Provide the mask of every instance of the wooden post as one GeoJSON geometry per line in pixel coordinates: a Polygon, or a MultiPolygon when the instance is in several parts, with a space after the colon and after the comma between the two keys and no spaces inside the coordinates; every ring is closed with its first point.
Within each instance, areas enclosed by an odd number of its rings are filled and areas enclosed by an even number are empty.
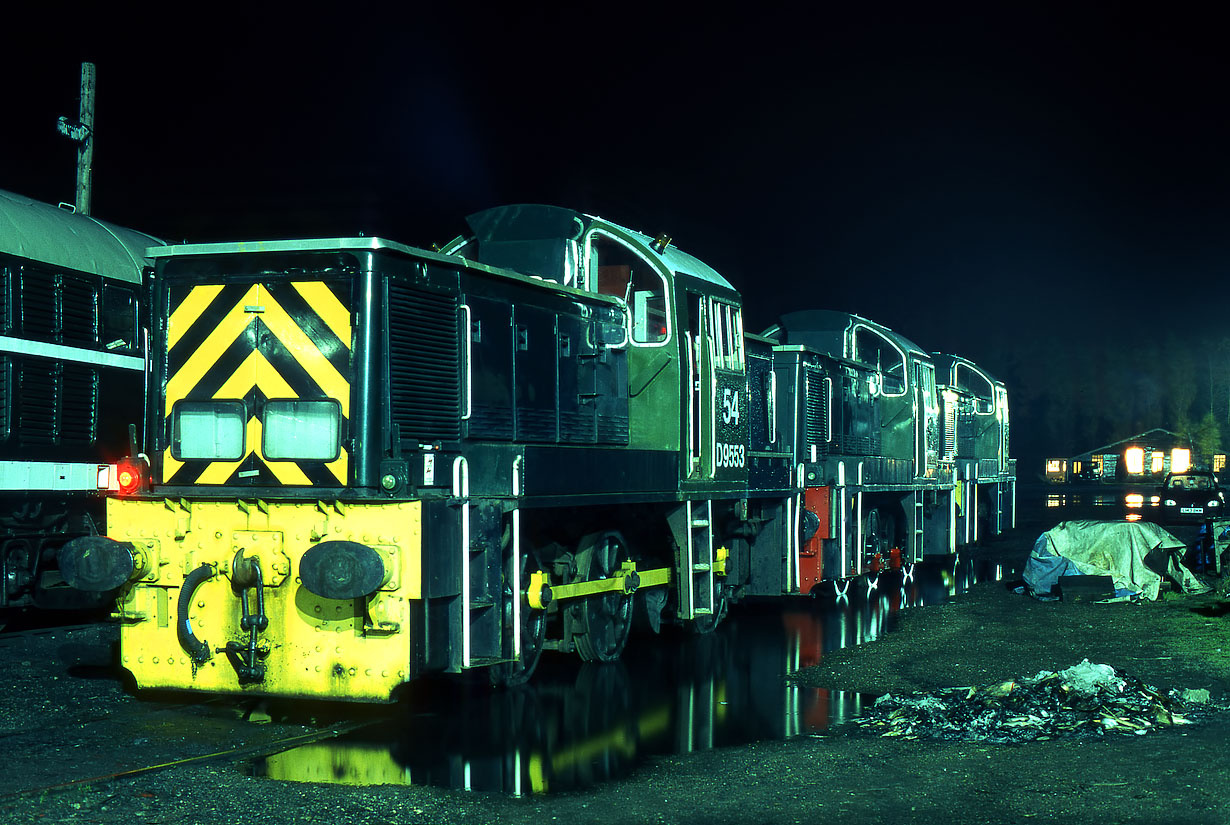
{"type": "Polygon", "coordinates": [[[86,215],[90,214],[90,206],[92,182],[93,131],[95,79],[95,64],[83,62],[81,76],[81,92],[79,116],[79,123],[85,127],[85,138],[79,143],[75,210],[77,214],[86,215]]]}

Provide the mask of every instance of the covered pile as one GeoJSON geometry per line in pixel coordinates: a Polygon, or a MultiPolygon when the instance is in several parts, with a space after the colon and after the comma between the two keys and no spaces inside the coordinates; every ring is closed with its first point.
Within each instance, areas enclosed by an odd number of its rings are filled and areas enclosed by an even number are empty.
{"type": "Polygon", "coordinates": [[[1118,675],[1111,666],[1087,661],[1059,672],[1044,671],[1031,678],[980,687],[946,688],[930,694],[886,695],[879,698],[868,715],[854,720],[861,727],[886,736],[996,742],[1023,742],[1065,737],[1101,736],[1115,733],[1140,735],[1156,727],[1191,724],[1188,702],[1208,701],[1207,692],[1187,691],[1182,699],[1172,691],[1169,696],[1128,676],[1118,675]]]}
{"type": "Polygon", "coordinates": [[[1049,595],[1061,576],[1070,575],[1108,576],[1112,578],[1116,596],[1132,596],[1151,601],[1157,599],[1164,577],[1170,580],[1183,592],[1192,595],[1210,590],[1180,563],[1187,546],[1157,524],[1145,522],[1114,522],[1074,520],[1064,522],[1040,535],[1033,548],[1023,576],[1030,593],[1039,596],[1049,595]]]}

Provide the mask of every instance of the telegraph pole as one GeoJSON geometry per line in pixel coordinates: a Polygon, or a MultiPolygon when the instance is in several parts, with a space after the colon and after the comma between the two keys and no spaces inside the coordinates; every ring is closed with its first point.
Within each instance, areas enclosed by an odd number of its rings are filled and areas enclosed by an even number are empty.
{"type": "Polygon", "coordinates": [[[82,63],[79,118],[74,122],[60,116],[57,127],[61,133],[78,144],[78,155],[75,212],[82,215],[89,215],[92,185],[93,132],[95,81],[95,67],[93,63],[82,63]]]}
{"type": "Polygon", "coordinates": [[[82,63],[81,92],[79,122],[86,128],[86,135],[79,145],[76,196],[76,213],[84,215],[89,215],[92,183],[93,130],[94,114],[95,68],[94,63],[82,63]]]}

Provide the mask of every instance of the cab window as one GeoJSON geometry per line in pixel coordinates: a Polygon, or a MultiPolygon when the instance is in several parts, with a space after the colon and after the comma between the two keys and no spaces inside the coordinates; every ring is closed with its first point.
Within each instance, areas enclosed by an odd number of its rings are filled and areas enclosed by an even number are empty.
{"type": "Polygon", "coordinates": [[[227,401],[178,401],[173,408],[171,418],[171,454],[178,460],[202,460],[239,461],[245,453],[244,442],[246,420],[244,402],[237,400],[227,401]]]}
{"type": "Polygon", "coordinates": [[[631,338],[634,343],[651,344],[664,342],[670,338],[670,321],[667,309],[666,280],[651,264],[615,238],[595,232],[588,239],[586,266],[589,281],[595,292],[620,298],[627,304],[631,318],[631,338]]]}
{"type": "Polygon", "coordinates": [[[341,416],[340,406],[334,399],[320,400],[271,400],[266,402],[262,418],[263,428],[262,454],[269,460],[308,460],[333,461],[339,456],[341,416]]]}
{"type": "Polygon", "coordinates": [[[738,307],[712,298],[708,319],[712,357],[715,365],[725,370],[742,371],[744,367],[743,340],[740,311],[738,307]]]}
{"type": "Polygon", "coordinates": [[[957,388],[973,395],[975,410],[978,414],[988,415],[994,412],[994,390],[989,381],[979,373],[962,364],[958,364],[955,371],[957,388]]]}
{"type": "Polygon", "coordinates": [[[853,359],[861,363],[876,368],[881,374],[881,391],[888,396],[902,395],[906,389],[906,367],[905,354],[890,341],[869,327],[858,326],[854,332],[854,344],[853,359]]]}

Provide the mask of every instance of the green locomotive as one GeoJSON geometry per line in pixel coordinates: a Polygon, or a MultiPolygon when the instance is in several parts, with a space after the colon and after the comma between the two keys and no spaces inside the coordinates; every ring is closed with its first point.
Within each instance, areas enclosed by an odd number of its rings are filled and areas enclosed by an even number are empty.
{"type": "Polygon", "coordinates": [[[949,550],[957,536],[952,467],[936,450],[938,409],[933,366],[921,351],[874,323],[844,315],[855,349],[833,352],[805,316],[760,336],[743,331],[740,295],[723,277],[670,243],[570,209],[524,205],[491,209],[468,218],[470,231],[437,253],[374,238],[187,245],[155,249],[148,479],[135,491],[109,500],[107,539],[72,544],[61,559],[82,588],[119,588],[122,659],[142,687],[383,701],[398,685],[426,673],[484,670],[496,684],[526,679],[544,650],[571,652],[598,662],[619,657],[635,616],[656,629],[665,622],[709,632],[740,597],[806,594],[821,581],[847,578],[949,550]]]}

